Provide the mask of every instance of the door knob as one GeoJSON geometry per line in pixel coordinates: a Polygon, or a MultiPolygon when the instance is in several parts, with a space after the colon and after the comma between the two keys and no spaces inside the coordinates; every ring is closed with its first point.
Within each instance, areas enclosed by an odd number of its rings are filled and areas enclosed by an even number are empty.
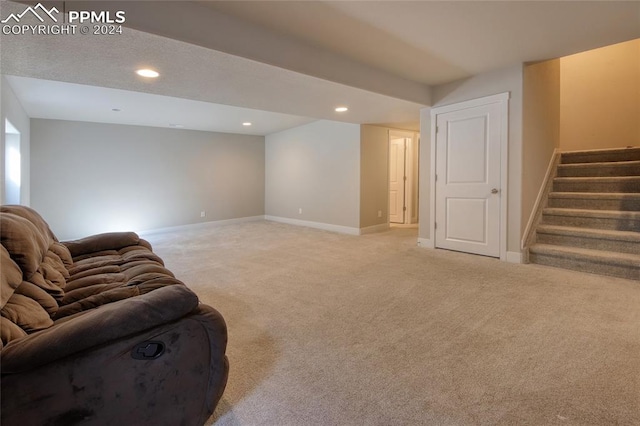
{"type": "Polygon", "coordinates": [[[491,191],[492,194],[496,194],[500,191],[496,188],[493,188],[491,191]]]}

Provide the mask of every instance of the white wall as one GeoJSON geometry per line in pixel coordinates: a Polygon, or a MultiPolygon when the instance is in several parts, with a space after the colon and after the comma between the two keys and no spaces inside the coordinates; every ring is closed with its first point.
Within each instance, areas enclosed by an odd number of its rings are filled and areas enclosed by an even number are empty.
{"type": "Polygon", "coordinates": [[[0,76],[0,96],[1,100],[0,109],[0,201],[2,204],[6,203],[5,186],[5,121],[7,118],[20,133],[21,169],[21,192],[20,197],[22,205],[30,205],[30,119],[4,76],[0,76]]]}
{"type": "Polygon", "coordinates": [[[312,223],[325,224],[357,230],[359,226],[360,182],[360,125],[322,120],[266,136],[265,165],[265,214],[269,216],[312,223]]]}
{"type": "MultiPolygon", "coordinates": [[[[521,210],[522,164],[522,116],[523,94],[523,70],[522,65],[511,67],[482,74],[443,85],[435,86],[432,93],[433,107],[437,107],[506,92],[510,92],[509,109],[508,184],[507,252],[520,253],[520,241],[522,229],[521,210]]],[[[420,154],[420,225],[419,237],[428,240],[432,240],[430,233],[430,220],[429,214],[430,190],[429,184],[432,177],[430,153],[430,127],[425,121],[430,120],[430,109],[426,108],[421,111],[421,130],[422,140],[420,154]]]]}
{"type": "Polygon", "coordinates": [[[264,137],[161,128],[52,120],[32,119],[32,206],[42,214],[60,239],[69,239],[106,231],[129,230],[139,231],[212,221],[264,215],[264,137]],[[200,211],[206,211],[206,217],[200,218],[200,211]]]}

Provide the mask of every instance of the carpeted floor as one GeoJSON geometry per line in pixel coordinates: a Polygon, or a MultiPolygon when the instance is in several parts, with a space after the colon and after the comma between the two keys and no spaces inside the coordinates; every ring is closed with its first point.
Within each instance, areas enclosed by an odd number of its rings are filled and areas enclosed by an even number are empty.
{"type": "Polygon", "coordinates": [[[640,425],[640,282],[561,270],[537,265],[515,265],[479,256],[416,247],[417,230],[401,228],[378,234],[351,236],[270,222],[252,222],[146,236],[171,270],[207,303],[222,312],[229,328],[228,354],[231,367],[226,391],[209,425],[579,425],[640,425]]]}

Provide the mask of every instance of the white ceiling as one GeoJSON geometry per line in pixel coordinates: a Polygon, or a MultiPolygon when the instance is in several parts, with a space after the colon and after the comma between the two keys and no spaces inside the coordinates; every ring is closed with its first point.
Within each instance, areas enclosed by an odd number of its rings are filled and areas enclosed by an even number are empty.
{"type": "MultiPolygon", "coordinates": [[[[528,1],[471,2],[447,1],[360,1],[324,2],[318,1],[152,2],[77,2],[66,2],[65,7],[92,10],[126,9],[127,23],[121,36],[0,36],[0,70],[8,79],[30,115],[37,117],[162,126],[178,123],[193,129],[241,133],[266,134],[317,119],[325,119],[417,129],[420,107],[430,104],[430,86],[525,62],[549,59],[640,37],[640,2],[528,1]],[[146,82],[132,72],[143,65],[159,69],[161,78],[146,82]],[[351,108],[347,114],[335,114],[333,107],[345,103],[351,108]],[[237,128],[241,121],[255,122],[251,129],[237,128]]],[[[24,5],[0,0],[0,16],[24,10],[24,5]]]]}
{"type": "Polygon", "coordinates": [[[435,85],[520,63],[556,58],[640,37],[640,1],[416,1],[221,1],[205,2],[209,7],[265,27],[285,35],[342,55],[409,80],[435,85]]]}
{"type": "Polygon", "coordinates": [[[163,127],[183,128],[195,130],[256,135],[265,135],[312,122],[317,119],[260,110],[230,106],[132,91],[15,76],[7,76],[8,81],[29,116],[35,118],[66,120],[72,119],[79,121],[163,127]],[[252,126],[244,126],[243,122],[249,122],[252,126]]]}

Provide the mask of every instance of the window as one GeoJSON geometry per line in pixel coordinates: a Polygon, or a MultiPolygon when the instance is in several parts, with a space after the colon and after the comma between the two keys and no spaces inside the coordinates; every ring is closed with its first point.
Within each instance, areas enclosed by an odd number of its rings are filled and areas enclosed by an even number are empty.
{"type": "Polygon", "coordinates": [[[20,132],[7,120],[5,120],[5,191],[7,204],[20,204],[21,188],[21,162],[20,139],[20,132]]]}

